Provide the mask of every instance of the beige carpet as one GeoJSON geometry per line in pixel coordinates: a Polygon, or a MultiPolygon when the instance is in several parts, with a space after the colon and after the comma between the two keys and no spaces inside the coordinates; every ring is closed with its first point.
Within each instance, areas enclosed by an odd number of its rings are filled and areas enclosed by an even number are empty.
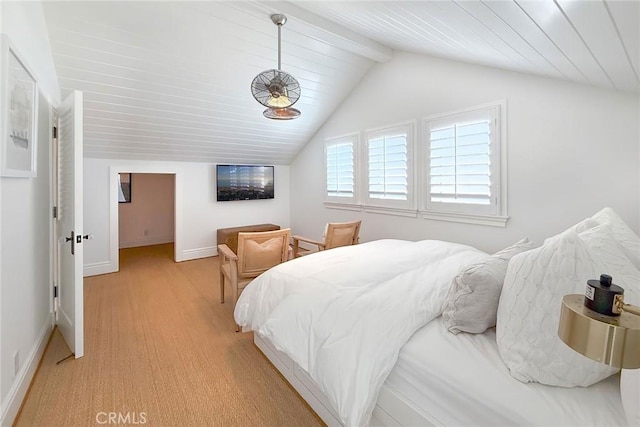
{"type": "Polygon", "coordinates": [[[108,425],[109,416],[123,424],[143,424],[153,426],[219,426],[236,425],[249,426],[322,425],[317,417],[254,345],[252,333],[235,333],[231,303],[219,304],[217,257],[174,264],[172,244],[121,250],[120,273],[85,278],[85,357],[55,364],[70,353],[57,331],[53,336],[16,422],[17,426],[69,426],[108,425]]]}

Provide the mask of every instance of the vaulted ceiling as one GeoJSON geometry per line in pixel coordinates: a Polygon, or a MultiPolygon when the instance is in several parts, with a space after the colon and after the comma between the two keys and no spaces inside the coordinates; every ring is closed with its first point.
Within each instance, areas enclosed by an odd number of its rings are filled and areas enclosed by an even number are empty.
{"type": "Polygon", "coordinates": [[[640,67],[640,2],[603,0],[479,1],[332,1],[270,2],[253,1],[201,2],[45,2],[44,7],[55,65],[64,97],[73,89],[84,91],[85,157],[241,163],[288,164],[376,62],[387,62],[398,49],[550,77],[638,94],[640,67]],[[282,68],[298,79],[303,93],[295,107],[303,112],[299,120],[275,121],[262,117],[263,107],[253,99],[249,83],[261,71],[277,67],[277,28],[268,17],[273,13],[285,13],[289,19],[282,32],[282,68]]]}

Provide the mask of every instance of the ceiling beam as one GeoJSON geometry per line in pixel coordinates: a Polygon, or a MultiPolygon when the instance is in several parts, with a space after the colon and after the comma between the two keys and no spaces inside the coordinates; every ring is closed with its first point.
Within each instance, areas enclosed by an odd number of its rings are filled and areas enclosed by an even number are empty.
{"type": "Polygon", "coordinates": [[[287,29],[301,33],[341,49],[370,59],[381,63],[389,61],[392,57],[393,50],[386,46],[373,40],[359,34],[343,26],[320,16],[288,1],[270,1],[265,4],[292,19],[287,21],[287,29]]]}

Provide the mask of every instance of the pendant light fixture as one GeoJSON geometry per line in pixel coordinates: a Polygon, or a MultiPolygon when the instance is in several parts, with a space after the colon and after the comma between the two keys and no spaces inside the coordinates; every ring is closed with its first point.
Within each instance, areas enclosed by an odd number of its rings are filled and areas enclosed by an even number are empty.
{"type": "Polygon", "coordinates": [[[281,27],[286,23],[287,19],[285,15],[281,14],[275,14],[270,16],[272,21],[278,28],[278,69],[270,69],[262,72],[253,79],[251,86],[252,95],[261,104],[268,108],[262,113],[266,118],[278,120],[287,120],[294,119],[300,116],[300,111],[292,107],[298,100],[300,96],[300,86],[296,79],[288,73],[281,71],[281,27]]]}

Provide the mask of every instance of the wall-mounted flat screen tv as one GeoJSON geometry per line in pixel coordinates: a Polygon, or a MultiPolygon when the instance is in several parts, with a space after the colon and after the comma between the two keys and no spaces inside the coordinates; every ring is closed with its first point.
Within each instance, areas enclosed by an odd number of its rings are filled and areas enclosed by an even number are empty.
{"type": "Polygon", "coordinates": [[[217,201],[253,200],[258,199],[274,199],[274,166],[242,165],[217,165],[217,201]]]}

